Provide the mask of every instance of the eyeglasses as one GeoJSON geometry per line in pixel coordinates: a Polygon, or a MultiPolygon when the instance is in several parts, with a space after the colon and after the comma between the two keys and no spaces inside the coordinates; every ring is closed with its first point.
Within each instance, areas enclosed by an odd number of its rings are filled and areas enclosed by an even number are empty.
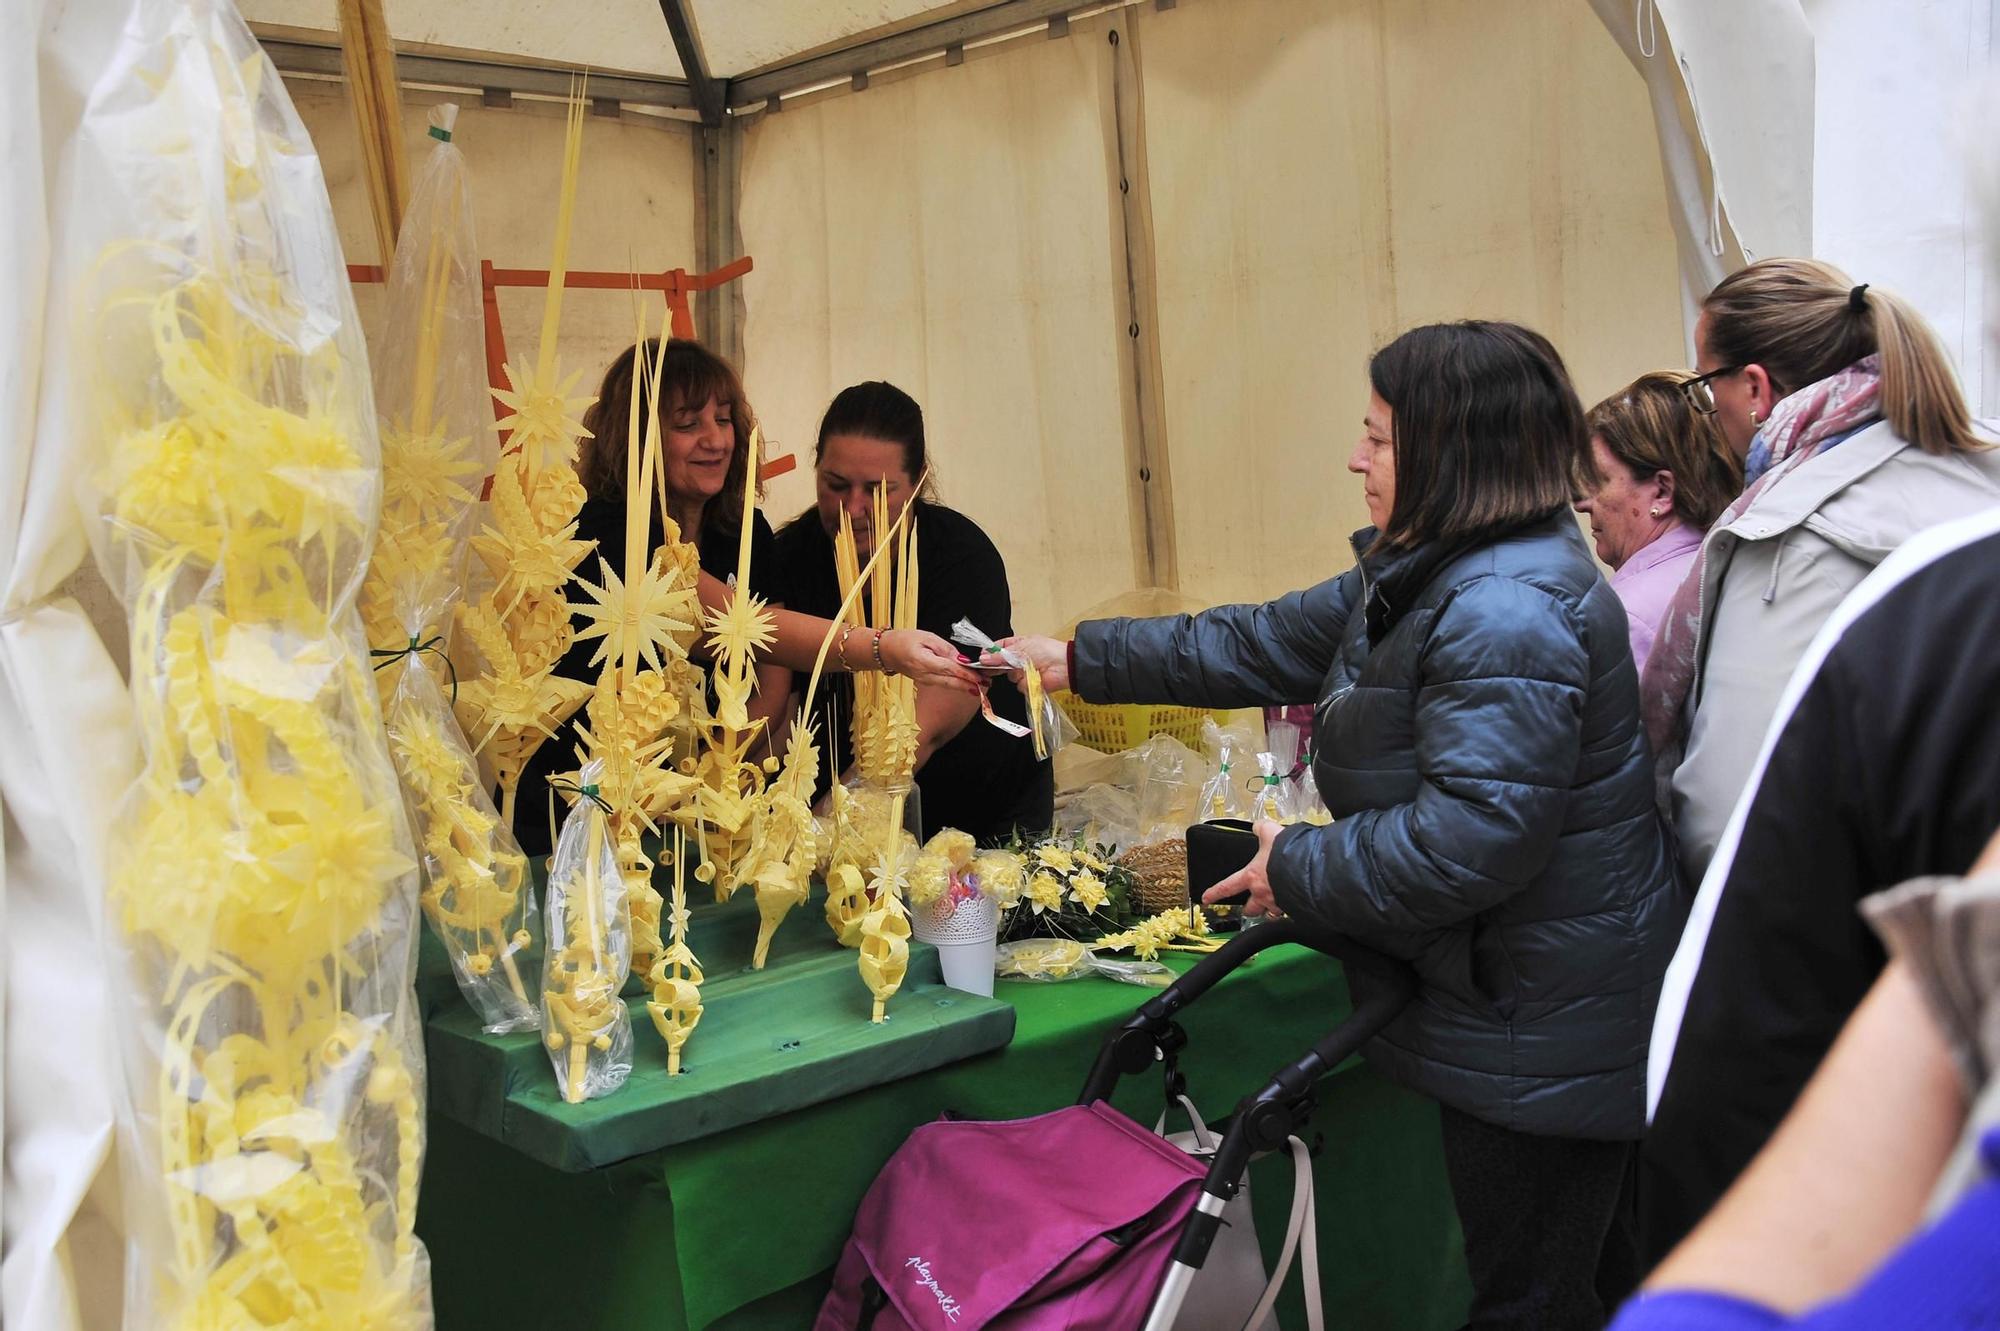
{"type": "Polygon", "coordinates": [[[1739,372],[1746,367],[1742,365],[1731,365],[1713,370],[1683,382],[1680,386],[1691,408],[1697,413],[1703,415],[1714,415],[1718,409],[1711,381],[1739,372]]]}

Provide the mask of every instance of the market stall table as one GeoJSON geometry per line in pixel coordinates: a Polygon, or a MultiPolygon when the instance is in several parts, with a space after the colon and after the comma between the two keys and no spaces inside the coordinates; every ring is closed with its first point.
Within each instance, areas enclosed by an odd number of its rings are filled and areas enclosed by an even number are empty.
{"type": "MultiPolygon", "coordinates": [[[[867,1186],[910,1129],[948,1110],[975,1118],[1019,1118],[1073,1102],[1106,1031],[1151,991],[1095,977],[1061,983],[1000,982],[997,995],[1017,1008],[1017,1033],[1006,1048],[758,1122],[583,1172],[559,1171],[434,1111],[417,1226],[432,1257],[439,1331],[568,1328],[805,1328],[867,1186]]],[[[1460,1324],[1468,1297],[1459,1236],[1439,1149],[1436,1109],[1356,1061],[1327,1078],[1313,1127],[1323,1277],[1334,1324],[1375,1328],[1446,1328],[1460,1324]]],[[[1213,1119],[1343,1017],[1348,1008],[1337,962],[1288,946],[1265,954],[1229,977],[1185,1016],[1190,1042],[1181,1060],[1195,1099],[1213,1119]]],[[[1290,1163],[1274,1157],[1252,1171],[1259,1230],[1269,1249],[1282,1233],[1290,1195],[1290,1163]]],[[[1120,1088],[1119,1106],[1150,1123],[1160,1107],[1159,1082],[1137,1077],[1120,1088]]],[[[1294,1293],[1284,1325],[1300,1326],[1294,1293]]]]}

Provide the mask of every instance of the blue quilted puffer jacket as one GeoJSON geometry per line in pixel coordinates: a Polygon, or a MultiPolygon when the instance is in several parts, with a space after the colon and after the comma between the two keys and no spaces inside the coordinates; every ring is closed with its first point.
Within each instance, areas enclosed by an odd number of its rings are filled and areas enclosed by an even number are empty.
{"type": "Polygon", "coordinates": [[[1335,823],[1291,826],[1275,841],[1269,877],[1282,910],[1322,922],[1413,965],[1421,981],[1416,1000],[1365,1052],[1399,1082],[1486,1121],[1527,1133],[1617,1141],[1642,1133],[1647,1042],[1662,977],[1685,916],[1655,805],[1624,610],[1591,561],[1573,519],[1563,511],[1467,549],[1426,548],[1361,558],[1376,532],[1356,534],[1357,566],[1335,579],[1260,606],[1224,606],[1194,616],[1088,622],[1076,631],[1073,688],[1083,699],[1225,707],[1316,702],[1313,771],[1335,823]]]}

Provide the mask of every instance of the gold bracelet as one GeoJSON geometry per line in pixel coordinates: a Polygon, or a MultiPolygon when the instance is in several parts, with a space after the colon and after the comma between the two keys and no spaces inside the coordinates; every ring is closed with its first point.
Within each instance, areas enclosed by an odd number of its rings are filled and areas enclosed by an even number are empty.
{"type": "Polygon", "coordinates": [[[847,639],[854,629],[854,625],[848,624],[843,629],[836,647],[836,654],[843,669],[852,672],[852,667],[849,663],[845,651],[847,639]]]}

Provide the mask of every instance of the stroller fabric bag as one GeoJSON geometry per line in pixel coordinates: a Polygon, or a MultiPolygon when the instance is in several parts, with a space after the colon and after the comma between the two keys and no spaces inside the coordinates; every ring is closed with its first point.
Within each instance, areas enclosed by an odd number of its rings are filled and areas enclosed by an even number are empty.
{"type": "Polygon", "coordinates": [[[1083,1331],[1133,1327],[1143,1320],[1199,1195],[1203,1165],[1100,1101],[1021,1120],[990,1122],[945,1120],[920,1126],[884,1167],[864,1199],[814,1331],[1083,1331]]]}

